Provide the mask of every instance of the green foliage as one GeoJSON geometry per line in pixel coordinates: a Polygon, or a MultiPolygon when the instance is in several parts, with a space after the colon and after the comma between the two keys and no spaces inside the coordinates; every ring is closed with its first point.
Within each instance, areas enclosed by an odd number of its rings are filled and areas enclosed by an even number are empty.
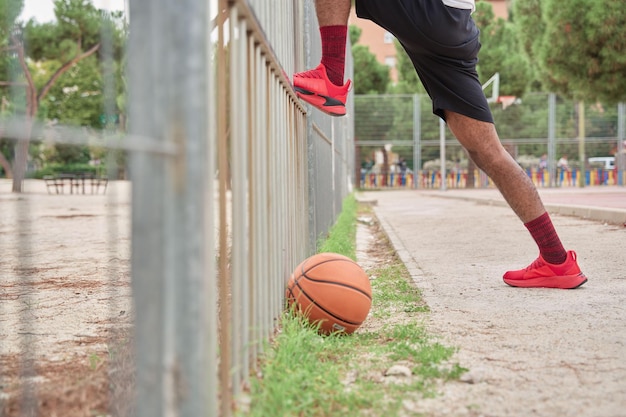
{"type": "Polygon", "coordinates": [[[100,22],[101,16],[99,12],[93,5],[91,0],[56,0],[54,4],[54,10],[58,23],[57,29],[59,38],[75,40],[77,45],[92,45],[100,41],[100,22]]]}
{"type": "Polygon", "coordinates": [[[514,29],[516,37],[518,40],[522,53],[526,57],[532,76],[531,91],[543,91],[542,87],[544,80],[537,59],[539,53],[538,49],[540,44],[537,36],[545,31],[545,24],[541,16],[541,0],[521,0],[513,2],[514,29]]]}
{"type": "Polygon", "coordinates": [[[593,101],[600,101],[611,104],[626,100],[626,54],[626,39],[623,29],[626,25],[626,10],[621,2],[589,0],[573,0],[566,2],[554,0],[516,0],[515,5],[516,25],[522,44],[543,84],[544,89],[561,93],[578,100],[593,101]]]}
{"type": "MultiPolygon", "coordinates": [[[[54,1],[56,21],[41,24],[34,20],[21,24],[3,24],[20,13],[23,2],[14,0],[0,0],[0,17],[4,17],[0,26],[0,47],[8,45],[8,30],[17,30],[21,35],[27,59],[27,64],[34,83],[38,98],[36,118],[41,121],[52,120],[66,125],[83,126],[99,129],[104,127],[101,119],[104,113],[104,79],[109,76],[109,82],[115,89],[109,98],[116,120],[126,120],[120,113],[125,112],[125,87],[122,77],[122,60],[127,29],[121,12],[111,13],[96,9],[90,0],[58,0],[54,1]],[[53,77],[64,64],[100,43],[102,34],[106,34],[107,54],[95,54],[77,62],[57,78],[53,77]]],[[[3,117],[26,111],[26,89],[23,85],[18,87],[0,87],[3,98],[0,112],[3,117]]],[[[10,80],[24,83],[26,79],[14,54],[1,53],[0,58],[0,81],[10,80]]],[[[74,153],[75,159],[70,159],[66,148],[56,145],[55,150],[57,159],[44,159],[39,162],[83,163],[88,160],[89,150],[85,147],[74,153]]],[[[0,150],[9,162],[13,159],[13,143],[0,139],[0,150]]],[[[31,159],[38,160],[40,156],[31,154],[31,159]]]]}
{"type": "Polygon", "coordinates": [[[3,42],[0,46],[6,46],[6,42],[9,34],[13,27],[17,19],[23,10],[24,0],[0,0],[0,42],[3,42]]]}
{"type": "Polygon", "coordinates": [[[373,94],[385,92],[390,82],[389,67],[378,62],[374,54],[366,46],[358,44],[362,30],[356,26],[352,25],[349,28],[349,34],[350,42],[352,46],[351,50],[353,58],[353,63],[355,70],[353,78],[354,86],[354,90],[356,94],[373,94]]]}
{"type": "Polygon", "coordinates": [[[325,339],[318,335],[316,329],[297,315],[285,314],[281,320],[282,331],[277,335],[273,349],[269,350],[263,365],[263,378],[252,380],[251,389],[253,397],[253,406],[249,415],[263,417],[271,415],[295,416],[344,415],[345,403],[358,402],[358,394],[344,392],[340,378],[340,369],[336,364],[324,358],[327,354],[328,347],[325,339]]]}
{"type": "Polygon", "coordinates": [[[481,49],[479,53],[479,62],[477,68],[480,79],[485,82],[496,73],[500,73],[500,95],[522,96],[531,80],[531,72],[528,62],[524,56],[518,52],[520,48],[513,24],[500,18],[496,19],[491,4],[485,1],[479,1],[476,5],[476,11],[473,18],[481,31],[481,49]]]}
{"type": "Polygon", "coordinates": [[[102,72],[97,57],[92,56],[85,59],[64,73],[54,85],[42,103],[42,107],[45,107],[47,118],[57,120],[64,125],[87,126],[101,128],[100,116],[103,112],[104,104],[102,72]]]}
{"type": "Polygon", "coordinates": [[[349,28],[348,35],[350,40],[350,44],[353,45],[357,44],[359,40],[362,33],[362,29],[357,26],[353,25],[350,25],[349,28]]]}
{"type": "Polygon", "coordinates": [[[371,53],[368,47],[357,44],[352,47],[352,51],[354,67],[360,69],[354,73],[354,88],[355,94],[381,94],[385,92],[390,82],[389,68],[385,65],[378,62],[374,54],[371,53]]]}
{"type": "Polygon", "coordinates": [[[397,94],[426,94],[426,90],[423,86],[407,53],[397,39],[395,39],[394,43],[396,51],[396,68],[398,76],[398,83],[390,89],[390,92],[397,94]]]}
{"type": "Polygon", "coordinates": [[[355,99],[355,119],[359,121],[355,126],[355,138],[360,141],[365,141],[376,140],[381,141],[381,145],[391,139],[390,134],[394,121],[392,114],[394,108],[396,108],[394,96],[385,95],[387,96],[360,96],[355,99]]]}
{"type": "Polygon", "coordinates": [[[48,154],[46,160],[51,163],[69,164],[73,162],[80,163],[86,163],[90,160],[89,148],[85,146],[62,144],[57,144],[53,149],[53,151],[48,154]]]}
{"type": "Polygon", "coordinates": [[[101,174],[96,167],[85,163],[73,163],[69,164],[55,163],[49,163],[43,168],[34,172],[30,176],[36,179],[41,179],[45,176],[49,175],[68,174],[92,174],[96,175],[101,174]]]}
{"type": "Polygon", "coordinates": [[[356,261],[356,249],[355,245],[356,233],[356,209],[357,203],[354,195],[350,195],[345,198],[342,211],[338,217],[336,222],[330,230],[327,238],[318,244],[318,252],[329,252],[341,254],[350,258],[356,261]]]}

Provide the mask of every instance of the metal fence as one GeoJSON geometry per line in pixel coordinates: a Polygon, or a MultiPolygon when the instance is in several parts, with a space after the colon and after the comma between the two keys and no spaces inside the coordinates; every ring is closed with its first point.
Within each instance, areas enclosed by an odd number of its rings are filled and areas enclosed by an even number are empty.
{"type": "MultiPolygon", "coordinates": [[[[57,143],[93,144],[127,152],[130,193],[129,248],[123,235],[107,232],[109,253],[128,255],[129,271],[118,269],[111,281],[131,281],[132,291],[132,321],[133,361],[129,364],[110,363],[110,385],[132,385],[133,396],[122,400],[109,392],[108,415],[167,416],[228,416],[274,330],[284,307],[284,286],[293,268],[305,257],[314,253],[319,240],[334,222],[355,182],[353,118],[330,118],[301,104],[289,83],[290,74],[318,64],[321,54],[314,2],[243,0],[196,1],[133,0],[130,4],[127,61],[129,131],[122,137],[110,138],[105,132],[87,137],[81,129],[56,127],[52,136],[44,125],[36,125],[30,138],[53,137],[57,143]],[[120,407],[115,401],[132,401],[132,406],[120,407]],[[131,366],[132,377],[117,366],[131,366]]],[[[42,327],[36,314],[21,314],[17,323],[27,330],[20,338],[17,360],[21,365],[20,389],[0,397],[1,415],[40,415],[41,402],[32,381],[46,356],[34,351],[32,328],[42,327]]],[[[17,265],[0,261],[0,271],[19,286],[37,282],[39,278],[27,268],[32,244],[29,230],[35,219],[36,208],[24,203],[20,206],[15,239],[17,265]]],[[[118,206],[114,191],[117,181],[110,176],[107,200],[99,200],[108,210],[109,227],[117,230],[118,206]]],[[[3,137],[20,140],[20,119],[2,122],[3,137]]],[[[112,291],[110,313],[119,312],[116,302],[130,294],[112,291]]],[[[8,298],[2,297],[2,316],[14,308],[8,298]]],[[[348,56],[347,71],[351,77],[352,63],[348,56]]],[[[26,197],[33,187],[23,187],[26,197]]],[[[107,344],[116,343],[111,333],[107,344]]]]}
{"type": "MultiPolygon", "coordinates": [[[[537,186],[543,187],[593,185],[626,185],[626,136],[624,127],[626,116],[624,104],[609,106],[598,103],[579,103],[549,94],[532,93],[524,97],[491,104],[492,110],[501,141],[505,147],[527,171],[537,186]],[[609,167],[589,160],[590,157],[614,157],[614,166],[609,167]],[[568,156],[568,167],[562,167],[557,163],[564,156],[568,156]]],[[[449,130],[445,129],[443,139],[438,118],[432,114],[432,106],[429,97],[418,95],[360,95],[355,97],[355,133],[358,163],[361,167],[359,185],[364,188],[397,187],[432,188],[487,187],[494,186],[483,173],[474,168],[463,149],[449,130]],[[445,170],[440,162],[442,138],[444,145],[445,170]]]]}

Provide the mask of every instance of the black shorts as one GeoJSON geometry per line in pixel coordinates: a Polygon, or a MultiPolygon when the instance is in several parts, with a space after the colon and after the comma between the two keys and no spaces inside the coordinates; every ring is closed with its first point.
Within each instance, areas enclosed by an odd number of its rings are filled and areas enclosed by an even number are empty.
{"type": "Polygon", "coordinates": [[[440,0],[356,0],[356,11],[358,17],[371,20],[393,34],[405,49],[433,103],[433,113],[445,119],[443,111],[448,110],[482,121],[493,123],[493,118],[476,71],[477,57],[480,48],[479,31],[471,17],[471,11],[447,6],[440,0]]]}

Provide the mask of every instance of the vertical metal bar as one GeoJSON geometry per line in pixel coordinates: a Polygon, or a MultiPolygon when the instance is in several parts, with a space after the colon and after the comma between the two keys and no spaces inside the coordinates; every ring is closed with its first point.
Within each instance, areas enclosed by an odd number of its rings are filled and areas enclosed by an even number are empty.
{"type": "Polygon", "coordinates": [[[205,292],[210,291],[206,259],[207,243],[205,234],[196,231],[206,229],[206,209],[207,155],[208,61],[206,43],[208,23],[208,3],[188,0],[174,8],[170,3],[141,1],[132,4],[143,11],[135,14],[136,30],[131,30],[129,61],[131,76],[131,98],[132,130],[138,135],[155,138],[155,142],[170,142],[179,150],[175,156],[164,160],[154,156],[135,155],[139,168],[133,171],[133,287],[137,309],[138,384],[138,415],[143,416],[206,416],[209,401],[208,354],[205,292]],[[146,66],[161,70],[145,72],[146,66]],[[169,31],[162,31],[164,22],[168,25],[169,31]],[[154,85],[162,85],[163,89],[154,89],[154,85]]]}
{"type": "Polygon", "coordinates": [[[578,187],[585,187],[586,166],[585,147],[585,137],[586,133],[585,122],[585,104],[583,100],[578,103],[578,118],[579,116],[578,124],[578,128],[579,138],[578,142],[579,162],[580,166],[579,173],[577,180],[578,184],[577,183],[578,187]]]}
{"type": "Polygon", "coordinates": [[[248,357],[245,351],[248,345],[248,304],[247,300],[248,286],[248,182],[247,162],[248,158],[247,139],[247,110],[246,88],[242,80],[246,80],[246,51],[247,45],[245,20],[239,19],[237,9],[231,9],[230,25],[230,63],[231,109],[240,109],[242,112],[230,110],[232,175],[232,229],[233,233],[232,244],[232,321],[233,331],[232,348],[233,366],[232,375],[233,393],[236,397],[241,391],[241,380],[247,380],[248,365],[248,357]]]}
{"type": "Polygon", "coordinates": [[[549,181],[550,187],[555,187],[557,183],[556,178],[556,127],[556,93],[550,93],[548,97],[548,146],[547,153],[548,163],[549,181]]]}
{"type": "Polygon", "coordinates": [[[257,114],[254,110],[256,106],[258,82],[256,77],[258,64],[255,47],[254,39],[250,36],[247,41],[247,58],[248,64],[246,69],[247,77],[246,87],[248,94],[246,106],[248,110],[246,115],[248,122],[249,129],[246,136],[249,157],[247,162],[249,175],[250,189],[248,195],[249,243],[248,281],[249,291],[243,295],[247,298],[248,308],[247,318],[249,322],[248,337],[250,341],[247,354],[252,369],[256,370],[256,360],[258,348],[257,326],[258,286],[258,254],[257,250],[258,228],[257,206],[258,196],[258,180],[257,175],[258,147],[255,140],[257,129],[257,114]]]}
{"type": "Polygon", "coordinates": [[[182,369],[182,375],[176,382],[175,390],[180,406],[179,417],[194,417],[207,415],[209,380],[207,376],[209,362],[207,338],[208,323],[204,320],[207,306],[204,294],[212,289],[210,277],[214,270],[206,270],[207,262],[204,258],[212,239],[196,230],[206,230],[207,218],[213,214],[205,209],[206,194],[211,172],[207,169],[210,165],[207,160],[207,143],[208,129],[206,119],[209,67],[206,45],[208,22],[208,2],[189,0],[182,6],[173,8],[178,17],[181,33],[176,45],[184,57],[185,65],[181,65],[181,60],[176,61],[178,70],[175,78],[180,84],[180,92],[176,96],[180,112],[186,142],[182,161],[177,161],[175,168],[180,168],[180,164],[185,165],[179,179],[185,182],[173,185],[182,192],[183,209],[175,213],[174,222],[178,235],[173,244],[185,247],[184,265],[171,279],[177,283],[178,330],[180,334],[177,339],[176,355],[182,369]]]}
{"type": "MultiPolygon", "coordinates": [[[[218,209],[215,194],[215,180],[217,145],[218,137],[216,116],[217,100],[215,85],[215,67],[213,63],[213,42],[205,42],[206,47],[207,89],[208,135],[206,149],[206,171],[207,183],[203,194],[206,212],[204,232],[206,242],[204,258],[207,284],[203,292],[203,297],[206,301],[206,308],[202,319],[206,324],[207,330],[204,334],[204,342],[208,359],[206,367],[200,368],[205,371],[207,388],[207,402],[205,406],[207,417],[219,417],[219,400],[220,396],[218,376],[218,342],[219,338],[218,319],[218,293],[216,259],[216,241],[215,214],[218,209]]],[[[215,11],[211,9],[214,2],[209,2],[207,9],[207,31],[205,39],[210,39],[214,32],[210,23],[215,11]]]]}
{"type": "Polygon", "coordinates": [[[276,96],[276,79],[274,74],[270,71],[270,89],[271,111],[271,135],[270,139],[271,147],[270,155],[274,155],[271,173],[271,190],[270,190],[272,213],[272,217],[270,234],[273,248],[270,257],[272,264],[272,269],[270,285],[271,327],[273,327],[273,322],[276,312],[277,296],[276,292],[277,290],[276,281],[280,273],[280,263],[278,255],[281,251],[280,208],[279,204],[282,185],[280,179],[280,148],[279,141],[280,133],[278,121],[278,112],[276,96]]]}
{"type": "Polygon", "coordinates": [[[618,105],[618,127],[617,144],[616,163],[618,179],[618,184],[624,186],[625,185],[626,178],[624,178],[626,169],[626,151],[625,147],[626,143],[626,103],[621,101],[618,105]]]}
{"type": "Polygon", "coordinates": [[[280,123],[282,118],[280,103],[281,99],[280,95],[282,89],[276,74],[273,74],[272,80],[273,86],[273,91],[275,130],[275,148],[278,161],[275,181],[276,187],[276,192],[275,196],[276,204],[275,208],[277,233],[277,245],[275,255],[276,269],[276,273],[273,277],[273,294],[272,305],[274,306],[272,320],[276,319],[280,315],[282,294],[281,294],[284,262],[283,261],[285,248],[284,243],[285,208],[283,204],[284,188],[284,176],[286,173],[284,168],[285,158],[284,126],[280,123]]]}
{"type": "MultiPolygon", "coordinates": [[[[132,283],[136,309],[136,315],[134,332],[135,352],[141,352],[136,358],[137,417],[164,417],[164,341],[166,337],[164,325],[165,314],[164,299],[165,276],[163,218],[162,190],[165,182],[165,161],[151,157],[147,154],[135,153],[130,155],[130,162],[133,167],[131,178],[135,185],[132,189],[132,257],[131,261],[132,283]]],[[[165,85],[165,71],[145,73],[144,67],[159,68],[161,64],[156,50],[165,51],[164,40],[158,29],[160,19],[158,2],[137,1],[130,3],[130,12],[134,16],[129,37],[128,71],[129,79],[129,118],[133,121],[129,132],[143,133],[148,137],[160,137],[159,132],[163,127],[163,109],[158,107],[149,112],[143,104],[148,103],[154,104],[166,102],[162,89],[153,89],[153,85],[165,85]]]]}
{"type": "Polygon", "coordinates": [[[241,129],[240,120],[237,120],[241,110],[245,114],[241,106],[240,84],[241,80],[239,56],[242,35],[239,31],[240,24],[236,8],[232,7],[229,12],[229,54],[230,110],[230,142],[231,178],[231,201],[230,206],[231,212],[232,248],[230,264],[231,268],[231,300],[230,304],[231,314],[231,342],[230,349],[232,361],[230,374],[231,378],[232,394],[236,398],[240,390],[239,382],[242,375],[240,354],[241,350],[242,316],[241,301],[243,271],[241,263],[244,257],[242,245],[242,235],[244,227],[241,204],[245,204],[241,199],[241,194],[244,189],[245,176],[243,176],[241,162],[242,158],[241,129]]]}
{"type": "Polygon", "coordinates": [[[264,115],[263,110],[263,91],[264,87],[262,71],[264,67],[260,47],[255,48],[255,99],[254,103],[255,113],[255,130],[253,140],[253,164],[255,168],[252,178],[254,182],[255,202],[255,225],[254,223],[255,241],[254,267],[256,288],[254,292],[257,301],[255,305],[255,330],[257,353],[263,352],[263,345],[261,341],[264,337],[264,293],[266,274],[264,268],[264,262],[266,246],[264,242],[263,226],[266,222],[265,213],[264,177],[264,167],[265,161],[262,150],[265,137],[263,127],[264,115]]]}
{"type": "Polygon", "coordinates": [[[285,277],[288,265],[290,248],[288,245],[289,225],[291,214],[288,209],[292,206],[288,202],[289,184],[292,180],[289,168],[290,141],[288,135],[289,132],[286,119],[285,98],[283,94],[283,88],[279,81],[278,74],[275,74],[275,85],[277,108],[278,125],[280,129],[279,141],[281,150],[280,155],[281,176],[283,183],[283,187],[281,188],[279,196],[280,224],[281,231],[280,236],[280,251],[276,253],[280,257],[279,268],[279,275],[275,277],[276,285],[276,311],[275,316],[278,317],[282,308],[283,291],[283,287],[286,282],[285,277]]]}
{"type": "MultiPolygon", "coordinates": [[[[33,299],[31,291],[24,291],[19,300],[25,306],[19,310],[18,317],[20,326],[19,341],[19,377],[22,390],[19,407],[21,415],[28,416],[37,416],[37,389],[35,383],[36,372],[35,367],[35,361],[37,356],[36,345],[37,338],[33,307],[33,299]]],[[[29,199],[23,198],[15,205],[18,235],[17,240],[17,269],[16,273],[19,285],[25,288],[30,288],[34,280],[31,257],[32,240],[31,219],[32,207],[29,199]]]]}
{"type": "Polygon", "coordinates": [[[421,120],[420,96],[414,93],[413,98],[413,171],[414,175],[413,188],[420,188],[419,174],[421,169],[421,120]]]}
{"type": "Polygon", "coordinates": [[[217,86],[218,106],[217,122],[218,138],[219,205],[219,294],[220,314],[219,318],[220,338],[219,346],[220,354],[220,368],[219,372],[220,386],[220,417],[227,417],[231,416],[231,406],[232,398],[230,373],[232,360],[230,351],[231,337],[231,305],[230,294],[231,288],[229,264],[228,235],[227,208],[228,172],[228,127],[226,110],[228,105],[228,101],[226,87],[228,76],[226,68],[225,33],[224,21],[227,8],[227,0],[219,0],[218,33],[217,53],[216,57],[217,67],[217,86]]]}
{"type": "Polygon", "coordinates": [[[269,210],[268,215],[268,245],[270,249],[268,254],[269,272],[268,287],[268,305],[267,326],[270,331],[272,327],[272,321],[274,309],[274,291],[273,278],[277,274],[275,258],[271,255],[277,252],[276,210],[275,197],[277,192],[276,185],[276,163],[275,156],[276,152],[275,143],[276,136],[275,127],[275,112],[273,96],[273,74],[269,70],[267,74],[268,104],[269,113],[268,116],[268,156],[267,160],[268,166],[268,206],[269,210]]]}
{"type": "MultiPolygon", "coordinates": [[[[19,412],[25,416],[37,416],[37,389],[35,383],[36,372],[35,367],[35,360],[37,356],[36,341],[36,327],[33,309],[33,295],[31,291],[25,291],[20,296],[20,301],[23,305],[17,314],[17,318],[20,330],[18,336],[18,374],[21,391],[19,400],[19,412]]],[[[29,198],[20,198],[14,206],[15,210],[14,217],[17,223],[16,250],[17,262],[15,274],[17,285],[23,288],[31,288],[34,278],[33,262],[31,257],[32,249],[32,231],[31,224],[32,204],[29,198]]],[[[22,141],[14,142],[14,179],[11,192],[25,192],[23,173],[17,166],[23,152],[28,152],[28,139],[30,139],[30,117],[25,110],[17,110],[17,116],[24,117],[23,128],[22,141]]],[[[8,65],[8,73],[10,81],[17,83],[9,87],[10,98],[11,102],[19,102],[24,91],[22,86],[17,85],[19,78],[18,69],[12,65],[8,65]]],[[[6,20],[0,23],[8,25],[13,23],[9,18],[10,13],[3,13],[6,20]]],[[[0,314],[5,307],[9,312],[11,308],[3,300],[0,304],[0,314]]],[[[26,90],[26,96],[27,105],[33,99],[26,90]]],[[[10,56],[16,59],[17,53],[13,52],[10,56]]],[[[2,319],[0,326],[5,323],[2,319]]]]}
{"type": "Polygon", "coordinates": [[[259,99],[261,115],[259,119],[260,127],[259,131],[261,135],[258,142],[260,147],[259,152],[261,156],[261,176],[260,180],[261,186],[261,228],[260,232],[262,237],[261,270],[263,277],[263,281],[261,285],[261,299],[265,302],[262,304],[261,327],[261,332],[263,337],[269,337],[271,330],[271,321],[269,299],[269,284],[271,277],[271,264],[269,256],[271,249],[270,226],[270,169],[272,161],[269,144],[271,135],[269,119],[269,78],[266,62],[260,62],[260,95],[259,99]]]}
{"type": "Polygon", "coordinates": [[[447,176],[446,167],[446,156],[445,141],[446,137],[445,132],[445,123],[442,118],[439,120],[440,130],[440,157],[441,185],[440,187],[441,191],[445,191],[447,187],[446,180],[446,174],[447,176]]]}
{"type": "MultiPolygon", "coordinates": [[[[116,87],[114,73],[112,21],[104,14],[101,20],[101,49],[103,81],[104,114],[105,122],[102,133],[105,138],[114,132],[115,126],[113,117],[115,113],[116,87]]],[[[113,259],[117,256],[119,243],[118,230],[118,216],[113,212],[118,203],[117,187],[110,187],[107,196],[107,212],[106,216],[107,230],[107,249],[109,259],[113,259]]],[[[120,272],[117,263],[111,263],[107,272],[107,288],[110,294],[114,294],[109,303],[109,318],[119,317],[120,301],[124,298],[119,296],[118,276],[120,272]]],[[[112,179],[118,178],[118,170],[117,157],[119,150],[109,149],[106,156],[107,166],[106,177],[112,179]]],[[[109,373],[110,383],[109,382],[108,410],[113,410],[119,398],[115,398],[112,387],[119,385],[125,381],[119,381],[120,373],[109,373]]],[[[121,336],[116,322],[111,328],[107,338],[109,346],[116,346],[121,336]]],[[[119,358],[114,354],[111,358],[111,366],[116,368],[121,365],[115,362],[119,358]]]]}
{"type": "Polygon", "coordinates": [[[331,194],[333,197],[332,211],[332,215],[333,219],[336,218],[337,214],[342,209],[338,206],[336,188],[335,184],[337,180],[336,175],[336,170],[335,163],[336,165],[335,154],[335,121],[331,119],[330,127],[331,126],[330,156],[331,170],[331,194]]]}

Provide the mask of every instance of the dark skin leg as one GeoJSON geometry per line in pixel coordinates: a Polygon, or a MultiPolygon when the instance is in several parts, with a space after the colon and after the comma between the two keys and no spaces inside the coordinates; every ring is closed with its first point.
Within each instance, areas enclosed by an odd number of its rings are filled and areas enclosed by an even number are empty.
{"type": "Polygon", "coordinates": [[[545,213],[545,209],[534,184],[525,172],[502,146],[499,139],[494,125],[490,123],[479,121],[451,111],[445,111],[447,124],[457,139],[465,148],[476,165],[486,173],[494,182],[512,209],[524,223],[530,222],[545,213]]]}
{"type": "MultiPolygon", "coordinates": [[[[445,111],[447,124],[458,140],[462,144],[478,167],[484,171],[494,182],[510,206],[522,221],[526,223],[539,217],[546,211],[533,183],[523,170],[501,145],[494,124],[476,120],[451,111],[445,111]]],[[[316,0],[316,10],[319,26],[347,25],[351,6],[351,0],[316,0]]]]}
{"type": "Polygon", "coordinates": [[[330,26],[347,25],[351,7],[351,0],[316,0],[315,4],[316,6],[316,10],[319,26],[330,26]]]}

